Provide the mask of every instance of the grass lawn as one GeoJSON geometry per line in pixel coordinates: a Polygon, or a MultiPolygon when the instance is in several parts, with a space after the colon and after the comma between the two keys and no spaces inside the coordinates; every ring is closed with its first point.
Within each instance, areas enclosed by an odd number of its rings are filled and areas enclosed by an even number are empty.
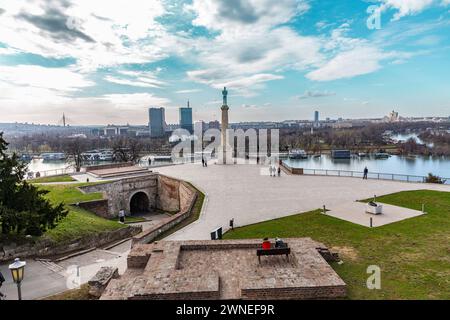
{"type": "Polygon", "coordinates": [[[45,197],[55,204],[57,203],[64,202],[67,206],[69,213],[66,218],[59,223],[55,228],[47,231],[45,235],[57,242],[67,241],[84,236],[104,231],[111,231],[125,227],[125,226],[116,221],[105,219],[83,209],[68,205],[79,202],[102,199],[102,194],[100,193],[84,194],[76,188],[76,187],[87,184],[73,184],[69,185],[41,186],[39,188],[50,191],[45,197]]]}
{"type": "Polygon", "coordinates": [[[28,181],[28,182],[33,183],[51,183],[66,182],[70,182],[77,181],[68,175],[60,175],[58,176],[43,177],[29,180],[28,181]]]}
{"type": "Polygon", "coordinates": [[[377,198],[379,202],[420,210],[422,203],[426,204],[426,215],[371,229],[322,214],[320,210],[314,211],[238,228],[225,234],[224,239],[233,239],[275,237],[310,237],[325,244],[339,253],[344,262],[342,265],[335,264],[331,265],[347,284],[350,299],[450,299],[450,192],[424,191],[401,192],[377,198]],[[370,290],[365,287],[368,276],[366,270],[369,265],[378,265],[381,269],[381,290],[370,290]]]}

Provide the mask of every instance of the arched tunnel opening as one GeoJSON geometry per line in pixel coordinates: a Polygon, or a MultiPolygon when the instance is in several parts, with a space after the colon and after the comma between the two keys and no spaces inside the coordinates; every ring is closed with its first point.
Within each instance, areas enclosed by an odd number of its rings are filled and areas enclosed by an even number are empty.
{"type": "Polygon", "coordinates": [[[130,204],[130,212],[132,215],[143,214],[147,213],[150,211],[149,200],[148,196],[143,192],[139,192],[135,194],[131,197],[130,204]]]}

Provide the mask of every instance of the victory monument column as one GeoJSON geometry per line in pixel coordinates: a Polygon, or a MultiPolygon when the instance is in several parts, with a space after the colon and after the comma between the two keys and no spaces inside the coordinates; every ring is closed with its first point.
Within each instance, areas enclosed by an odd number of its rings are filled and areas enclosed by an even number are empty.
{"type": "Polygon", "coordinates": [[[229,123],[228,118],[228,112],[229,108],[227,104],[227,98],[228,92],[225,86],[223,92],[222,90],[223,100],[223,104],[221,108],[221,140],[221,144],[219,158],[219,163],[222,164],[227,164],[227,153],[229,149],[227,139],[227,131],[229,123]]]}

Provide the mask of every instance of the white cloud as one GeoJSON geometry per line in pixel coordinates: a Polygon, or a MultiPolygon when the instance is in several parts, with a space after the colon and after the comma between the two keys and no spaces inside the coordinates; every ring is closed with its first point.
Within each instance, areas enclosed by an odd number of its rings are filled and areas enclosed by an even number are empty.
{"type": "Polygon", "coordinates": [[[228,84],[230,86],[234,85],[247,91],[257,89],[254,85],[280,78],[276,73],[292,68],[299,70],[303,70],[310,66],[316,66],[323,59],[320,50],[320,42],[317,38],[301,36],[287,27],[283,27],[262,32],[252,32],[237,34],[222,34],[214,39],[199,41],[196,45],[198,64],[204,68],[197,70],[192,70],[188,73],[189,79],[218,88],[228,84]]]}
{"type": "MultiPolygon", "coordinates": [[[[388,50],[384,47],[393,44],[388,40],[397,36],[403,38],[412,36],[399,32],[395,32],[389,28],[376,34],[376,37],[370,41],[366,39],[349,37],[348,34],[351,29],[351,23],[347,22],[340,25],[337,29],[332,30],[328,38],[323,38],[323,44],[322,48],[324,53],[329,58],[317,68],[307,73],[306,78],[316,81],[329,81],[350,78],[375,72],[382,68],[382,63],[385,61],[392,64],[405,63],[412,57],[417,55],[424,54],[423,50],[412,53],[388,50]]],[[[416,35],[424,31],[415,30],[412,34],[416,35]]]]}
{"type": "Polygon", "coordinates": [[[305,99],[314,98],[327,97],[336,95],[336,93],[328,91],[314,91],[308,90],[297,98],[301,100],[305,99]]]}
{"type": "Polygon", "coordinates": [[[35,65],[19,65],[17,66],[0,66],[0,81],[4,81],[11,85],[20,86],[31,87],[54,90],[69,93],[87,87],[94,85],[94,83],[88,80],[82,75],[66,68],[47,68],[35,65]]]}
{"type": "Polygon", "coordinates": [[[290,68],[302,70],[312,65],[317,65],[321,58],[319,40],[313,37],[302,36],[288,27],[279,26],[308,10],[309,6],[307,1],[285,0],[277,1],[277,5],[273,5],[273,0],[250,0],[246,1],[238,0],[194,0],[192,4],[186,6],[187,10],[194,13],[193,25],[202,26],[210,30],[220,32],[214,39],[200,39],[195,43],[194,50],[197,54],[193,56],[200,66],[197,70],[188,71],[188,75],[191,80],[209,85],[215,88],[230,86],[240,94],[247,96],[254,94],[254,90],[262,89],[264,82],[283,78],[278,73],[290,68]]]}
{"type": "Polygon", "coordinates": [[[157,72],[129,71],[124,70],[117,72],[122,75],[122,77],[110,76],[106,76],[104,79],[109,82],[118,84],[122,85],[138,87],[156,88],[160,88],[166,85],[166,83],[162,81],[157,79],[158,70],[157,72]],[[128,78],[123,78],[124,75],[128,78]]]}
{"type": "Polygon", "coordinates": [[[55,58],[70,57],[77,59],[77,63],[81,70],[90,71],[103,66],[112,66],[128,63],[142,63],[155,61],[169,55],[168,50],[176,40],[166,32],[162,26],[155,19],[165,13],[161,0],[142,1],[137,5],[131,4],[126,0],[117,0],[113,1],[103,0],[93,1],[83,0],[53,1],[37,0],[32,2],[23,0],[1,0],[0,4],[5,10],[0,21],[0,42],[6,43],[9,47],[22,51],[55,58]],[[157,46],[154,42],[171,44],[169,46],[163,45],[157,46]]]}
{"type": "MultiPolygon", "coordinates": [[[[394,15],[393,20],[398,20],[405,16],[417,14],[421,12],[425,9],[432,5],[434,0],[379,0],[383,3],[382,6],[382,10],[391,9],[396,9],[398,12],[394,15]]],[[[443,1],[449,1],[445,0],[443,1]]]]}
{"type": "Polygon", "coordinates": [[[98,97],[72,97],[57,95],[53,90],[31,87],[1,86],[2,94],[0,97],[0,114],[2,114],[2,121],[6,121],[10,122],[21,121],[25,122],[31,119],[36,122],[43,123],[57,123],[64,112],[70,120],[72,125],[101,124],[109,123],[124,124],[125,121],[134,124],[138,124],[145,125],[148,121],[148,107],[155,106],[159,106],[168,107],[170,100],[146,93],[130,94],[111,94],[98,97]],[[126,117],[123,116],[126,111],[126,117]]]}
{"type": "Polygon", "coordinates": [[[28,121],[32,119],[37,122],[46,123],[56,123],[64,111],[76,124],[101,124],[106,121],[119,123],[123,118],[123,111],[125,111],[130,122],[141,124],[146,124],[147,108],[154,105],[161,106],[168,106],[171,100],[148,93],[126,94],[112,94],[95,97],[78,97],[79,91],[94,84],[83,75],[67,68],[46,68],[34,65],[20,65],[18,66],[0,66],[0,112],[3,121],[28,121]]]}
{"type": "Polygon", "coordinates": [[[201,90],[199,89],[184,89],[186,90],[180,90],[175,92],[178,94],[185,94],[194,93],[201,92],[201,90]]]}
{"type": "Polygon", "coordinates": [[[317,81],[327,81],[353,77],[374,72],[381,68],[380,61],[386,58],[386,54],[379,50],[378,48],[369,46],[361,46],[338,54],[319,69],[310,72],[305,76],[309,79],[317,81]]]}
{"type": "Polygon", "coordinates": [[[278,0],[275,6],[272,0],[194,0],[192,5],[186,5],[186,9],[193,12],[197,17],[193,20],[193,25],[202,26],[212,30],[217,30],[225,33],[229,32],[233,33],[242,31],[242,28],[261,29],[266,29],[289,21],[295,16],[308,10],[309,8],[307,1],[301,0],[278,0]]]}
{"type": "Polygon", "coordinates": [[[136,93],[134,94],[114,94],[104,95],[97,99],[108,101],[115,106],[118,110],[135,110],[144,109],[148,108],[152,106],[166,106],[170,103],[169,99],[157,97],[151,94],[147,93],[136,93]]]}
{"type": "Polygon", "coordinates": [[[111,76],[106,76],[104,79],[109,82],[122,85],[137,87],[157,88],[161,87],[159,85],[147,82],[140,81],[136,81],[125,79],[115,77],[111,76]]]}

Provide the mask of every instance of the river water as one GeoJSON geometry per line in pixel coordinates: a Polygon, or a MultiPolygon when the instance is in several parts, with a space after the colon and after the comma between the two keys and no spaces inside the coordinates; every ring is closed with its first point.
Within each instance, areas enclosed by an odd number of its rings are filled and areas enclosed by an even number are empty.
{"type": "Polygon", "coordinates": [[[440,157],[428,157],[418,156],[414,157],[392,156],[387,159],[363,158],[356,157],[344,160],[337,160],[333,159],[328,155],[323,155],[319,158],[315,158],[309,157],[303,160],[291,159],[284,160],[286,164],[294,168],[338,170],[355,171],[362,172],[366,166],[371,173],[385,173],[409,175],[426,176],[430,173],[446,178],[450,178],[450,158],[440,157]]]}
{"type": "MultiPolygon", "coordinates": [[[[333,160],[330,155],[323,155],[319,158],[309,157],[303,160],[285,159],[285,163],[294,168],[315,169],[341,170],[362,172],[366,166],[370,172],[377,173],[384,173],[425,176],[429,173],[450,179],[450,158],[442,157],[430,157],[418,156],[414,157],[392,156],[387,159],[363,158],[353,157],[347,160],[333,160]]],[[[28,166],[29,171],[34,172],[57,171],[71,166],[63,161],[44,161],[41,159],[33,159],[28,166]]],[[[170,164],[170,162],[162,161],[154,161],[151,166],[170,164]]],[[[142,166],[148,166],[147,161],[141,161],[142,166]]],[[[98,164],[106,164],[109,162],[101,162],[97,163],[90,163],[91,165],[98,164]]]]}

